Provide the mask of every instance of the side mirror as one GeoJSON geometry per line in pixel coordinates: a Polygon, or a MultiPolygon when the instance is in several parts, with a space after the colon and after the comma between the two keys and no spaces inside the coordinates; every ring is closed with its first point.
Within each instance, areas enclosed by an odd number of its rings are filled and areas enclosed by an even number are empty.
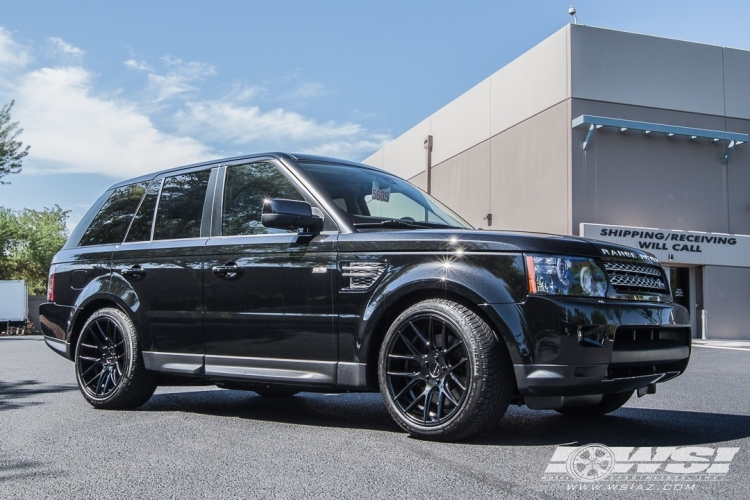
{"type": "Polygon", "coordinates": [[[266,227],[278,229],[291,230],[303,229],[307,232],[319,232],[322,228],[324,220],[322,216],[317,214],[313,214],[313,210],[309,203],[303,201],[299,201],[283,199],[268,199],[264,201],[261,219],[262,224],[266,227]]]}

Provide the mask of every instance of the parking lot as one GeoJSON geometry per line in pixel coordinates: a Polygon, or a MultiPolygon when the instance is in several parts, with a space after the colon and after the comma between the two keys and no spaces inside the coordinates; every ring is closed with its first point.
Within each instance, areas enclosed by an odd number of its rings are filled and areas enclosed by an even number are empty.
{"type": "Polygon", "coordinates": [[[252,393],[217,389],[213,387],[161,387],[148,404],[133,412],[95,411],[86,404],[77,390],[72,364],[49,350],[40,337],[0,337],[0,498],[425,498],[643,498],[747,498],[750,482],[750,346],[729,343],[695,347],[687,374],[659,387],[657,395],[631,400],[624,408],[601,420],[574,420],[549,411],[537,412],[512,406],[497,432],[461,444],[430,443],[408,438],[390,419],[379,394],[328,394],[304,393],[288,399],[264,399],[252,393]],[[582,482],[549,480],[544,474],[558,445],[577,446],[598,442],[611,447],[740,447],[726,473],[689,481],[661,480],[601,481],[600,486],[617,485],[618,491],[581,491],[582,482]]]}

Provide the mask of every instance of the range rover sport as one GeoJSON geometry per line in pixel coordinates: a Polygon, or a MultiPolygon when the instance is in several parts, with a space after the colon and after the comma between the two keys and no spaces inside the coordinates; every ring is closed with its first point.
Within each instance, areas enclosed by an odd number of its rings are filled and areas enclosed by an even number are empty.
{"type": "Polygon", "coordinates": [[[574,416],[604,415],[624,405],[636,390],[640,397],[686,370],[692,342],[687,310],[673,302],[664,271],[651,253],[571,236],[476,230],[440,202],[403,180],[373,167],[332,158],[276,153],[227,159],[172,169],[116,184],[101,196],[72,233],[50,268],[47,302],[40,306],[41,324],[47,345],[73,362],[80,391],[93,407],[105,409],[135,408],[147,402],[161,381],[175,377],[276,397],[291,396],[300,391],[380,391],[393,418],[408,433],[425,439],[460,440],[496,426],[511,402],[574,416]]]}

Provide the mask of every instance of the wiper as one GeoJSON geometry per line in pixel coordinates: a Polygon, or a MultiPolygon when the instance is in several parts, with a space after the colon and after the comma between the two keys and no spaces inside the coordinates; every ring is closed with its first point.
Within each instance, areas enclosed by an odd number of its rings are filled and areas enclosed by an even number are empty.
{"type": "Polygon", "coordinates": [[[372,222],[354,223],[355,228],[395,228],[418,229],[454,228],[457,227],[445,224],[424,222],[408,221],[400,219],[391,219],[382,221],[372,222]]]}
{"type": "Polygon", "coordinates": [[[373,222],[354,223],[355,228],[396,228],[419,229],[434,228],[434,226],[430,225],[396,219],[373,222]]]}

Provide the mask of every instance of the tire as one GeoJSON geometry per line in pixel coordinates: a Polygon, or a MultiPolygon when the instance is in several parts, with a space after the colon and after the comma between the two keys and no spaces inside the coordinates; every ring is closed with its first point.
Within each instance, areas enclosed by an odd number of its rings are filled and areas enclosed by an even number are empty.
{"type": "Polygon", "coordinates": [[[393,323],[386,334],[380,352],[378,363],[378,373],[381,390],[388,410],[396,423],[413,437],[432,440],[451,441],[468,438],[486,430],[494,429],[508,407],[515,385],[510,358],[504,346],[500,344],[490,326],[469,309],[457,303],[446,300],[432,299],[415,304],[403,312],[393,323]]]}
{"type": "Polygon", "coordinates": [[[97,409],[131,409],[139,407],[148,401],[156,389],[156,375],[146,371],[135,327],[129,317],[117,308],[105,308],[97,311],[86,321],[82,328],[76,345],[75,356],[75,369],[78,386],[87,402],[97,409]]]}
{"type": "Polygon", "coordinates": [[[601,416],[615,411],[623,406],[632,396],[634,391],[610,394],[605,394],[600,402],[594,405],[558,409],[556,411],[566,416],[577,417],[592,417],[601,416]]]}

